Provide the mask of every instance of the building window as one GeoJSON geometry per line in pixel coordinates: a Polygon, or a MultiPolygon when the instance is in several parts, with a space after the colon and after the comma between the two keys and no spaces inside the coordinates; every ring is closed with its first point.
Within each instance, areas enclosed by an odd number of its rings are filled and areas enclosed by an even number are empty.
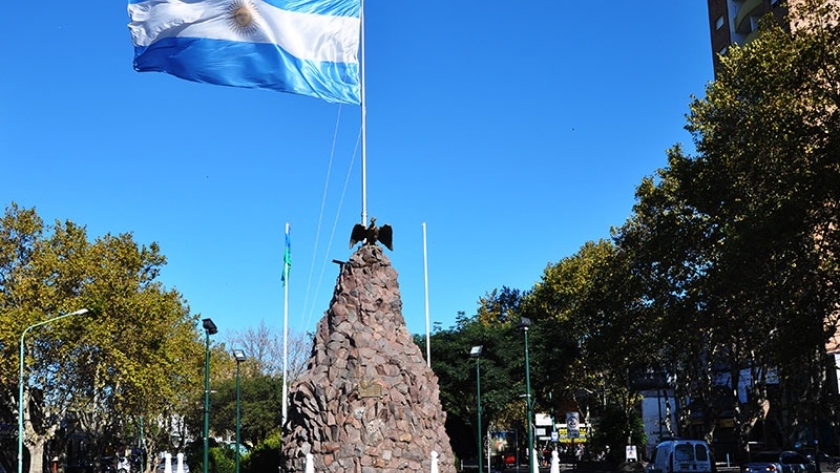
{"type": "Polygon", "coordinates": [[[718,54],[723,55],[725,55],[728,51],[728,45],[724,46],[718,50],[718,54]]]}
{"type": "Polygon", "coordinates": [[[715,27],[717,30],[721,29],[724,25],[724,18],[721,14],[715,21],[715,27]]]}

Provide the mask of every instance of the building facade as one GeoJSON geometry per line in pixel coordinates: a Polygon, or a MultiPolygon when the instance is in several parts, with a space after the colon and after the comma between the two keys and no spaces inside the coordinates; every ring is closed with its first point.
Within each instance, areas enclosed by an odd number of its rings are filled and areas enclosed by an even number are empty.
{"type": "Polygon", "coordinates": [[[715,72],[720,68],[718,56],[726,53],[732,44],[744,44],[752,40],[756,36],[760,18],[771,12],[780,22],[784,22],[787,11],[787,1],[783,0],[707,0],[708,8],[711,45],[715,72]]]}

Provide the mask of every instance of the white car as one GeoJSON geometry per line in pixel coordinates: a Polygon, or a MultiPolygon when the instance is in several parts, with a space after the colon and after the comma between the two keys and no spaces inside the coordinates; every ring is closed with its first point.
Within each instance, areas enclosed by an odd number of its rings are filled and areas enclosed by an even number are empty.
{"type": "Polygon", "coordinates": [[[681,472],[702,473],[712,473],[714,464],[708,444],[702,440],[668,440],[659,443],[655,448],[652,454],[651,459],[647,466],[647,473],[677,473],[681,472]]]}

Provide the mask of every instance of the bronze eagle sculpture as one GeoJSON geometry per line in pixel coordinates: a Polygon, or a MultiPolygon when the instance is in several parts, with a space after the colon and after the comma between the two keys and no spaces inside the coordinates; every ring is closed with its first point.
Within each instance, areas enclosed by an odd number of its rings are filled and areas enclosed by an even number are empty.
{"type": "Polygon", "coordinates": [[[372,216],[370,224],[367,228],[359,222],[353,228],[350,241],[350,248],[363,241],[368,245],[375,245],[377,241],[381,243],[390,250],[393,251],[392,240],[393,234],[392,227],[386,224],[381,227],[377,227],[375,223],[376,219],[372,216]]]}

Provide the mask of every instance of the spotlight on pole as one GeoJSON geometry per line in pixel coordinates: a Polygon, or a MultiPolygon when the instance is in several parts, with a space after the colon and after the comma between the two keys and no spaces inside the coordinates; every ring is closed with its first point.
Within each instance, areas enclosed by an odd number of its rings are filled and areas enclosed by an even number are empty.
{"type": "Polygon", "coordinates": [[[209,461],[209,398],[210,390],[209,379],[210,357],[210,335],[216,334],[218,330],[215,324],[209,317],[201,321],[206,334],[205,367],[205,387],[204,410],[204,426],[203,465],[203,473],[208,473],[209,461]]]}
{"type": "Polygon", "coordinates": [[[528,449],[529,472],[537,473],[537,468],[534,446],[533,425],[533,400],[531,396],[530,383],[529,353],[528,350],[528,331],[532,323],[530,319],[522,316],[517,327],[523,330],[524,336],[525,360],[526,392],[527,419],[529,440],[528,449]]]}
{"type": "Polygon", "coordinates": [[[240,473],[240,441],[241,411],[240,380],[240,364],[247,359],[244,351],[240,349],[233,349],[233,355],[236,361],[236,413],[235,462],[235,473],[240,473]]]}

